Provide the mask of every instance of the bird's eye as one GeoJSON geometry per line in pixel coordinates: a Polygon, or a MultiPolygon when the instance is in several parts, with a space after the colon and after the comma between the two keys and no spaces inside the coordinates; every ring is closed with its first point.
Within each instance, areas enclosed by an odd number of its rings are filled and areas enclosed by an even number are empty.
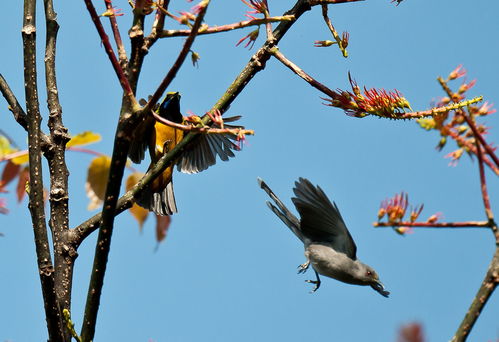
{"type": "Polygon", "coordinates": [[[366,275],[368,276],[372,276],[372,272],[371,271],[367,271],[366,275]]]}

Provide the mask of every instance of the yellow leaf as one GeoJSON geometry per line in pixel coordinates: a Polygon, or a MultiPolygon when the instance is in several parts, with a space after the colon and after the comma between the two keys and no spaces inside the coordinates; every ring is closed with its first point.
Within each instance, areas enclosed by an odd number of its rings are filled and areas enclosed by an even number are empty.
{"type": "MultiPolygon", "coordinates": [[[[143,224],[147,218],[149,211],[146,209],[141,207],[134,203],[132,207],[129,210],[132,215],[137,221],[139,224],[139,229],[142,230],[143,224]]],[[[133,173],[127,178],[126,183],[126,191],[129,191],[144,175],[145,174],[138,172],[134,172],[136,173],[133,173]]]]}
{"type": "Polygon", "coordinates": [[[88,169],[87,176],[87,180],[85,185],[86,193],[90,200],[88,207],[88,210],[92,210],[96,209],[101,206],[104,200],[106,188],[111,162],[111,158],[108,156],[100,156],[93,159],[88,169]]]}
{"type": "Polygon", "coordinates": [[[11,160],[14,164],[19,165],[25,164],[29,162],[29,156],[27,150],[26,153],[22,154],[17,157],[11,159],[11,160]]]}
{"type": "Polygon", "coordinates": [[[10,144],[10,140],[6,137],[2,135],[0,135],[0,157],[2,157],[6,155],[16,151],[16,150],[12,148],[10,144]]]}
{"type": "Polygon", "coordinates": [[[66,147],[78,146],[85,145],[100,141],[102,137],[98,134],[94,133],[90,131],[86,131],[81,133],[80,133],[71,138],[71,139],[66,145],[66,147]]]}

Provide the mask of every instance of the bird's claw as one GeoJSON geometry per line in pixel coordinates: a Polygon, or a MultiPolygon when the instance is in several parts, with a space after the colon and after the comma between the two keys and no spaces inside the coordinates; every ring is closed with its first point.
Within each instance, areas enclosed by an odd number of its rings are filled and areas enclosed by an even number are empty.
{"type": "Polygon", "coordinates": [[[306,272],[310,264],[310,262],[308,261],[302,264],[297,267],[298,269],[298,274],[301,274],[306,272]]]}
{"type": "Polygon", "coordinates": [[[317,291],[317,290],[320,286],[321,285],[321,281],[319,280],[305,280],[305,282],[313,284],[315,284],[314,288],[310,291],[311,294],[317,291]]]}

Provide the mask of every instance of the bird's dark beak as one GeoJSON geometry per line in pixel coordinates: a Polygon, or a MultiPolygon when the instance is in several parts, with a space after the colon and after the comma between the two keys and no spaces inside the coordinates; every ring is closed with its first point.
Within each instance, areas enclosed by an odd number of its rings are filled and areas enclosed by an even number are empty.
{"type": "Polygon", "coordinates": [[[390,293],[389,291],[386,291],[384,286],[380,281],[376,281],[373,285],[372,283],[371,286],[372,288],[383,296],[388,298],[390,293]]]}

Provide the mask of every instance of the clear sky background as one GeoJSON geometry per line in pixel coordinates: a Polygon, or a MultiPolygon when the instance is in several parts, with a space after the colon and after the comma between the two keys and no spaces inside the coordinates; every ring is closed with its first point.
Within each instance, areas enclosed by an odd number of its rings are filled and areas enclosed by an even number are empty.
{"type": "MultiPolygon", "coordinates": [[[[141,233],[129,212],[117,217],[95,341],[395,341],[400,325],[415,321],[421,322],[429,341],[446,341],[454,334],[482,281],[495,247],[491,231],[474,229],[452,230],[422,229],[404,237],[388,229],[373,229],[380,201],[404,190],[413,204],[424,203],[423,219],[442,211],[445,221],[484,220],[476,163],[464,156],[457,167],[449,167],[444,155],[453,150],[453,143],[439,154],[435,149],[439,136],[422,130],[415,122],[349,118],[342,111],[321,105],[320,94],[272,58],[232,105],[227,115],[243,115],[243,125],[257,132],[231,162],[221,163],[198,175],[174,174],[178,209],[165,241],[155,252],[154,220],[150,217],[141,233]],[[387,300],[368,287],[351,286],[323,277],[322,287],[313,295],[304,280],[313,278],[313,272],[297,276],[296,267],[304,261],[302,245],[266,206],[267,195],[257,187],[256,178],[260,175],[291,208],[292,184],[301,175],[320,185],[339,206],[358,248],[358,257],[376,269],[391,295],[387,300]]],[[[462,64],[468,71],[468,80],[478,79],[468,96],[483,95],[487,101],[498,103],[499,49],[497,43],[499,3],[492,1],[406,1],[397,7],[385,0],[330,6],[330,14],[337,30],[350,32],[349,58],[344,60],[337,48],[313,48],[314,40],[331,39],[318,7],[305,14],[280,43],[281,52],[330,88],[348,88],[348,70],[360,85],[400,90],[416,109],[428,109],[432,100],[444,95],[435,79],[462,64]]],[[[58,82],[65,123],[72,134],[88,130],[102,134],[103,140],[91,148],[110,154],[122,92],[82,1],[54,1],[61,27],[58,42],[58,82]]],[[[13,194],[6,194],[10,214],[1,217],[0,258],[3,270],[0,285],[0,341],[26,342],[46,339],[46,329],[27,201],[17,205],[13,194]]],[[[169,90],[182,92],[182,111],[202,114],[216,102],[263,41],[263,32],[251,52],[234,44],[252,29],[197,38],[193,49],[201,55],[199,69],[186,62],[169,90]]],[[[5,1],[0,12],[2,24],[0,70],[20,100],[24,100],[21,33],[22,1],[5,1]]],[[[183,37],[159,41],[147,57],[137,93],[141,98],[153,93],[180,49],[183,37]]],[[[91,156],[69,152],[71,226],[75,226],[96,212],[88,212],[84,184],[91,156]]],[[[81,246],[76,264],[73,293],[73,318],[80,327],[95,243],[95,234],[81,246]]],[[[495,292],[472,332],[469,341],[496,341],[499,337],[499,296],[495,292]]],[[[243,20],[246,6],[237,0],[213,1],[205,20],[212,26],[243,20]]],[[[13,120],[3,99],[1,103],[2,128],[23,148],[27,145],[25,133],[13,120]]],[[[493,208],[499,216],[498,179],[487,169],[489,189],[493,208]]],[[[126,1],[114,1],[126,14],[118,20],[125,35],[132,18],[126,1]]],[[[269,0],[272,15],[280,15],[291,7],[292,1],[269,0]]],[[[488,140],[499,142],[497,113],[485,119],[491,129],[488,140]]],[[[44,23],[42,14],[38,17],[39,61],[43,63],[44,23]]],[[[186,10],[192,5],[182,1],[172,1],[171,10],[186,10]]],[[[40,88],[45,130],[47,119],[44,89],[40,88]]],[[[104,11],[102,2],[95,2],[99,12],[104,11]]],[[[181,28],[174,22],[167,22],[171,28],[181,28]]]]}

